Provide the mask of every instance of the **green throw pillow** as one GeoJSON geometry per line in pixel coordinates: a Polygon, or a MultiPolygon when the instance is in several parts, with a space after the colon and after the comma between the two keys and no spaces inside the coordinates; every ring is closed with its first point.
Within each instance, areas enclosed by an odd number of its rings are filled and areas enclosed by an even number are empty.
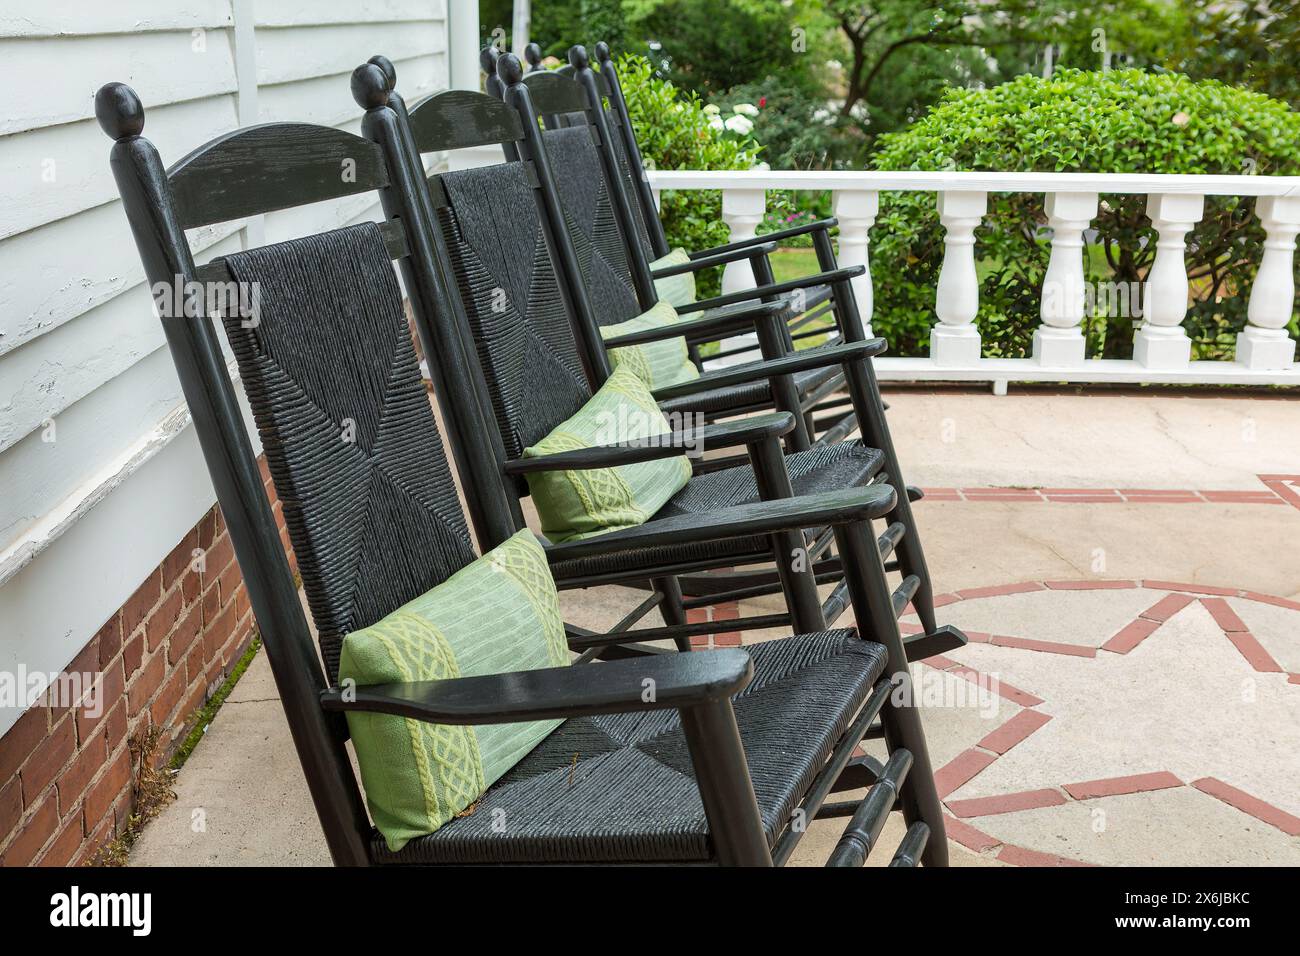
{"type": "MultiPolygon", "coordinates": [[[[683,455],[603,469],[540,472],[527,474],[529,488],[546,536],[556,542],[586,537],[643,524],[686,484],[691,475],[690,461],[683,455]]],[[[601,445],[608,445],[670,432],[670,426],[645,384],[628,363],[617,366],[607,381],[577,413],[561,424],[537,444],[523,450],[527,459],[601,445]]]]}
{"type": "MultiPolygon", "coordinates": [[[[544,552],[532,533],[526,529],[373,625],[347,634],[341,647],[339,681],[353,680],[357,686],[454,678],[569,665],[570,661],[557,595],[544,552]]],[[[472,805],[492,784],[562,723],[557,720],[478,726],[444,726],[391,715],[349,712],[347,716],[370,814],[391,850],[398,851],[412,838],[432,832],[472,805]]]]}
{"type": "MultiPolygon", "coordinates": [[[[696,285],[694,272],[687,272],[682,274],[655,280],[656,291],[659,298],[668,302],[677,309],[696,301],[696,285]]],[[[688,253],[679,246],[666,255],[650,263],[651,270],[684,264],[690,261],[688,253]]]]}
{"type": "MultiPolygon", "coordinates": [[[[699,378],[699,370],[690,359],[685,337],[677,337],[644,344],[617,348],[608,351],[614,367],[629,363],[651,390],[699,378]]],[[[667,327],[679,322],[675,307],[661,299],[655,306],[635,318],[601,329],[602,336],[607,339],[634,332],[667,327]]]]}

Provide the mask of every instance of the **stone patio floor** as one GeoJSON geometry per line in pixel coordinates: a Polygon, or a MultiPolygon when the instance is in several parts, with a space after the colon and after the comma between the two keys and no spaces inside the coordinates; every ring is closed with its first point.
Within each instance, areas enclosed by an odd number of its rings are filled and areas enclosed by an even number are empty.
{"type": "MultiPolygon", "coordinates": [[[[928,497],[916,509],[941,604],[940,619],[966,629],[971,645],[916,667],[933,761],[946,809],[954,865],[1299,865],[1300,840],[1300,399],[1254,395],[1012,389],[1006,398],[973,391],[899,388],[889,392],[891,427],[909,480],[926,488],[928,497]]],[[[176,779],[177,799],[147,828],[132,854],[133,865],[327,865],[329,861],[265,661],[259,654],[176,779]]],[[[635,601],[633,592],[606,588],[561,595],[567,620],[593,627],[610,626],[635,601]]],[[[834,845],[844,820],[815,821],[793,862],[818,865],[834,845]]],[[[775,605],[769,599],[714,610],[719,615],[758,613],[775,605]]],[[[774,631],[719,636],[716,644],[759,642],[774,631]]],[[[892,853],[902,826],[895,814],[883,840],[892,853]]]]}

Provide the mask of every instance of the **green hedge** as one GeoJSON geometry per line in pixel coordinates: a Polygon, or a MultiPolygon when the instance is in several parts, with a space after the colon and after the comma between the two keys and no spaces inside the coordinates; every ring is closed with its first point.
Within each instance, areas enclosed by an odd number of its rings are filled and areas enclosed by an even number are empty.
{"type": "MultiPolygon", "coordinates": [[[[1136,70],[1101,72],[1061,70],[1050,81],[1027,75],[988,90],[952,90],[930,113],[907,130],[883,137],[872,164],[880,170],[959,170],[1292,175],[1300,172],[1300,114],[1264,95],[1174,74],[1154,74],[1136,70]]],[[[977,235],[982,301],[977,319],[988,355],[1026,356],[1039,314],[1041,286],[1049,255],[1042,195],[990,194],[988,215],[977,235]]],[[[944,247],[932,193],[888,193],[883,196],[872,247],[876,331],[890,339],[894,354],[924,354],[934,319],[934,295],[944,247]]],[[[1187,260],[1195,297],[1185,326],[1194,340],[1194,358],[1226,358],[1232,355],[1234,333],[1244,327],[1247,293],[1260,260],[1263,232],[1253,214],[1253,198],[1207,197],[1204,220],[1189,234],[1187,260]]],[[[1085,261],[1090,282],[1140,282],[1154,258],[1155,235],[1145,215],[1146,196],[1108,195],[1092,225],[1100,235],[1085,261]]],[[[1090,354],[1130,357],[1134,318],[1098,315],[1085,318],[1090,354]]]]}
{"type": "MultiPolygon", "coordinates": [[[[757,164],[760,147],[749,135],[718,127],[729,117],[711,114],[696,93],[683,91],[655,75],[651,64],[644,56],[624,55],[618,60],[618,76],[647,166],[662,169],[722,170],[750,169],[757,164]]],[[[661,216],[670,245],[700,251],[728,241],[728,231],[721,218],[721,193],[714,191],[664,191],[661,195],[661,216]]],[[[699,275],[700,296],[716,295],[719,290],[719,269],[699,275]]]]}

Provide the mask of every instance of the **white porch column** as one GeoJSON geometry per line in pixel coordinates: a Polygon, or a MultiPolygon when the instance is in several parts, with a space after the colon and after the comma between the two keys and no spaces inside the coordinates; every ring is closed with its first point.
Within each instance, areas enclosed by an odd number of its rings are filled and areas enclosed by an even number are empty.
{"type": "Polygon", "coordinates": [[[879,195],[877,191],[859,190],[842,190],[832,193],[832,212],[839,222],[839,235],[838,262],[841,267],[864,266],[867,270],[864,274],[851,280],[866,336],[872,336],[871,323],[873,312],[873,291],[869,259],[869,230],[874,223],[879,209],[879,195]]]}
{"type": "Polygon", "coordinates": [[[448,2],[447,7],[447,45],[449,61],[449,88],[454,89],[477,91],[481,89],[479,60],[478,56],[480,40],[478,3],[469,2],[448,2]]]}
{"type": "Polygon", "coordinates": [[[1291,317],[1295,293],[1293,262],[1297,235],[1300,231],[1300,196],[1266,196],[1257,198],[1256,211],[1266,232],[1263,257],[1248,300],[1248,327],[1236,337],[1236,361],[1252,369],[1287,369],[1293,364],[1296,344],[1288,335],[1285,327],[1291,317]]]}
{"type": "Polygon", "coordinates": [[[1049,262],[1044,279],[1040,312],[1042,324],[1033,335],[1032,357],[1039,365],[1053,367],[1078,367],[1084,363],[1085,345],[1080,325],[1085,313],[1086,297],[1083,257],[1083,232],[1097,213],[1098,193],[1051,193],[1046,196],[1045,211],[1053,233],[1049,262]]]}
{"type": "Polygon", "coordinates": [[[511,52],[523,62],[524,56],[524,50],[528,43],[531,23],[531,5],[530,0],[514,0],[512,12],[511,52]]]}
{"type": "Polygon", "coordinates": [[[1191,344],[1181,324],[1187,313],[1189,289],[1185,260],[1185,236],[1203,216],[1203,196],[1182,194],[1153,194],[1148,197],[1147,213],[1159,235],[1155,260],[1147,277],[1143,297],[1144,323],[1135,335],[1134,359],[1141,365],[1149,368],[1170,369],[1186,368],[1190,360],[1191,344]]]}
{"type": "Polygon", "coordinates": [[[987,192],[946,191],[939,194],[937,203],[940,219],[946,231],[944,257],[937,286],[936,313],[940,321],[931,331],[931,357],[936,365],[950,367],[975,365],[981,356],[981,338],[973,322],[978,311],[979,289],[974,256],[974,230],[980,223],[987,207],[987,192]]]}
{"type": "MultiPolygon", "coordinates": [[[[729,229],[729,242],[735,242],[752,238],[756,235],[756,229],[763,219],[766,203],[765,189],[724,189],[722,195],[722,219],[729,229]]],[[[756,283],[748,259],[726,264],[724,268],[721,284],[723,294],[754,288],[756,283]]]]}

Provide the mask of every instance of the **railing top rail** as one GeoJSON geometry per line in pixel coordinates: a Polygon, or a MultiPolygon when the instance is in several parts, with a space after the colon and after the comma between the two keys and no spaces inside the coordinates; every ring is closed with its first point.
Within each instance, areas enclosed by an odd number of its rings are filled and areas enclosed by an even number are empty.
{"type": "Polygon", "coordinates": [[[1006,192],[1070,192],[1116,194],[1180,194],[1248,196],[1281,196],[1300,195],[1300,176],[1087,173],[874,171],[748,170],[738,171],[652,170],[647,174],[654,189],[851,190],[1006,192]]]}

